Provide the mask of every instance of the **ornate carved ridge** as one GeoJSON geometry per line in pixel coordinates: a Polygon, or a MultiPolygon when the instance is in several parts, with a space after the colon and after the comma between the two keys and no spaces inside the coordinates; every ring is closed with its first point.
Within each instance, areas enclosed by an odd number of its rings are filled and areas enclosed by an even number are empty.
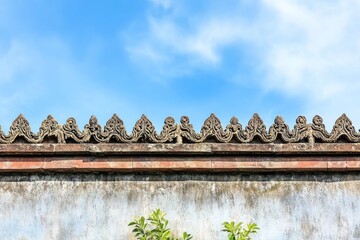
{"type": "Polygon", "coordinates": [[[83,130],[80,130],[75,119],[71,117],[67,119],[65,124],[59,124],[50,114],[42,123],[38,133],[32,133],[28,120],[21,114],[15,119],[11,126],[8,134],[5,134],[0,125],[0,144],[9,144],[18,142],[25,143],[44,143],[48,142],[67,143],[183,143],[202,143],[207,142],[230,143],[295,143],[304,142],[313,143],[317,142],[326,143],[346,142],[355,143],[360,143],[360,132],[355,129],[350,119],[344,114],[337,119],[333,127],[331,133],[327,131],[321,117],[317,115],[313,118],[312,123],[308,124],[305,116],[299,116],[296,120],[295,126],[291,130],[281,116],[277,116],[268,130],[259,115],[255,113],[244,129],[236,117],[232,117],[228,125],[224,129],[218,117],[212,114],[205,120],[199,134],[195,131],[187,116],[182,116],[178,125],[172,117],[165,118],[163,129],[158,134],[155,128],[151,121],[143,114],[129,134],[126,130],[123,122],[115,113],[107,122],[103,129],[95,116],[91,116],[89,123],[85,125],[83,130]]]}

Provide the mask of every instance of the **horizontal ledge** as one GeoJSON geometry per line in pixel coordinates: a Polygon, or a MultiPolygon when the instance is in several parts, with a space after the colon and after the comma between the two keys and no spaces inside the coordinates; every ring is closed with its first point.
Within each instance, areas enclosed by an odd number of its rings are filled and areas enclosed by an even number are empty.
{"type": "Polygon", "coordinates": [[[224,171],[228,172],[232,171],[251,172],[278,171],[360,171],[360,143],[317,143],[313,144],[305,143],[273,144],[275,143],[265,144],[200,143],[194,144],[154,144],[142,143],[120,144],[57,144],[47,143],[45,144],[16,144],[0,145],[0,172],[32,172],[55,171],[75,172],[128,171],[132,172],[141,171],[196,171],[209,172],[224,171]]]}
{"type": "Polygon", "coordinates": [[[360,171],[360,157],[346,157],[342,156],[336,157],[263,157],[248,157],[244,156],[236,157],[190,157],[186,158],[180,157],[118,157],[93,157],[79,156],[77,157],[15,157],[2,157],[0,161],[0,172],[41,172],[48,171],[83,172],[101,172],[105,171],[118,172],[131,172],[148,171],[152,172],[159,171],[214,172],[253,172],[276,171],[341,171],[360,171]]]}
{"type": "Polygon", "coordinates": [[[52,155],[70,155],[74,156],[81,155],[98,155],[102,156],[111,155],[153,155],[155,154],[166,155],[245,155],[251,154],[282,155],[309,155],[345,154],[356,155],[360,153],[360,143],[288,143],[284,144],[280,143],[250,143],[246,144],[228,143],[193,143],[189,144],[153,143],[128,143],[84,144],[55,144],[51,143],[35,144],[25,144],[20,143],[16,144],[0,144],[0,157],[9,155],[13,156],[52,155]]]}

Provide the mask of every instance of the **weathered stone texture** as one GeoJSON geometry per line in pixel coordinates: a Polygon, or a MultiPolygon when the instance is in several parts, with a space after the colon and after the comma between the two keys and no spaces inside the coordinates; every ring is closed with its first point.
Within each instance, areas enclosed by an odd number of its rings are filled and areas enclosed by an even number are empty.
{"type": "Polygon", "coordinates": [[[263,143],[259,144],[253,143],[234,144],[212,143],[176,144],[153,143],[105,144],[20,144],[16,144],[0,144],[0,172],[25,172],[62,171],[76,172],[99,171],[120,171],[124,172],[155,171],[201,171],[205,172],[228,171],[252,172],[267,171],[360,171],[360,143],[291,143],[283,144],[263,143]]]}
{"type": "Polygon", "coordinates": [[[101,127],[96,117],[91,115],[89,123],[85,125],[83,130],[80,130],[75,119],[71,117],[67,119],[65,124],[59,124],[50,114],[42,123],[39,129],[38,133],[33,133],[29,123],[23,115],[19,115],[12,123],[9,133],[5,134],[0,128],[0,143],[10,144],[15,142],[34,143],[44,143],[48,142],[67,143],[170,143],[201,143],[205,142],[234,143],[249,143],[253,142],[272,143],[292,143],[307,142],[311,144],[318,142],[322,142],[329,143],[346,141],[356,143],[360,142],[360,134],[354,127],[350,119],[344,114],[337,119],[333,127],[331,133],[327,131],[323,123],[323,119],[318,115],[314,116],[312,123],[308,124],[305,116],[299,116],[292,130],[285,122],[281,116],[277,116],[268,130],[259,115],[255,113],[243,130],[243,128],[236,117],[231,118],[229,124],[224,128],[218,118],[213,113],[206,119],[199,133],[195,132],[187,116],[182,116],[178,125],[172,117],[165,118],[163,129],[158,133],[150,120],[143,114],[129,134],[126,130],[123,121],[115,114],[108,120],[104,128],[101,127]]]}
{"type": "Polygon", "coordinates": [[[215,240],[226,239],[226,234],[221,231],[221,222],[228,220],[255,221],[262,229],[255,239],[279,240],[304,239],[330,240],[335,239],[360,239],[360,173],[318,173],[314,174],[302,173],[258,173],[254,174],[222,173],[193,174],[187,173],[135,174],[131,173],[81,174],[65,174],[57,173],[52,175],[32,174],[0,175],[0,239],[84,239],[88,240],[111,239],[134,239],[127,224],[133,217],[148,213],[155,208],[160,208],[167,212],[171,227],[178,232],[185,230],[193,234],[195,240],[215,240]]]}
{"type": "Polygon", "coordinates": [[[127,225],[136,215],[147,215],[153,208],[160,208],[168,213],[170,224],[177,232],[185,230],[193,234],[195,240],[209,240],[226,239],[226,234],[221,231],[223,221],[255,221],[262,229],[255,239],[281,240],[296,239],[360,239],[360,132],[354,129],[350,120],[345,114],[338,118],[331,131],[327,131],[320,116],[315,116],[311,124],[302,116],[298,117],[292,130],[281,117],[277,117],[268,130],[259,116],[255,114],[244,128],[234,116],[224,129],[216,115],[212,114],[205,121],[199,133],[195,132],[188,117],[181,117],[179,124],[171,117],[166,118],[163,129],[158,133],[149,119],[143,115],[137,122],[131,132],[127,132],[121,119],[115,114],[102,129],[95,116],[80,130],[74,118],[69,118],[65,124],[60,124],[51,116],[44,120],[38,132],[33,133],[27,120],[21,115],[13,122],[7,135],[0,129],[0,220],[0,239],[121,239],[134,239],[127,225]]]}

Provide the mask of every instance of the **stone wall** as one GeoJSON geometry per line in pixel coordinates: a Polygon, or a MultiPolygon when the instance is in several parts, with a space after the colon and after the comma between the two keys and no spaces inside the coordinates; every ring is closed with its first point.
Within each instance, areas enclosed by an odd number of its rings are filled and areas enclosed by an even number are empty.
{"type": "Polygon", "coordinates": [[[179,234],[183,231],[191,233],[195,240],[219,240],[228,237],[221,230],[223,221],[255,221],[261,229],[255,239],[273,240],[304,239],[324,240],[339,239],[360,239],[360,205],[358,200],[360,195],[360,132],[353,127],[351,121],[344,115],[337,119],[332,130],[327,132],[320,116],[314,116],[312,123],[307,123],[306,118],[300,115],[292,129],[278,116],[268,130],[259,116],[255,114],[244,128],[234,116],[224,129],[218,119],[213,113],[205,122],[199,133],[195,131],[185,115],[178,124],[170,117],[166,119],[162,130],[157,132],[147,116],[142,116],[131,131],[126,131],[121,119],[115,114],[102,129],[94,115],[83,130],[79,129],[74,118],[69,118],[65,124],[60,124],[51,116],[44,120],[38,132],[32,132],[28,122],[21,114],[13,123],[8,134],[0,130],[0,239],[12,240],[39,239],[91,239],[117,239],[121,240],[134,239],[128,224],[134,217],[149,214],[152,209],[159,208],[167,212],[171,227],[179,234]]]}
{"type": "Polygon", "coordinates": [[[336,173],[315,172],[311,173],[230,173],[184,173],[178,172],[146,173],[58,173],[9,173],[0,175],[0,239],[117,239],[121,240],[134,239],[127,224],[136,216],[148,214],[152,209],[159,208],[167,212],[171,227],[178,233],[185,230],[191,233],[195,240],[226,239],[226,233],[222,232],[221,222],[232,220],[255,221],[261,229],[255,239],[279,240],[298,239],[360,239],[360,174],[356,172],[336,173]]]}

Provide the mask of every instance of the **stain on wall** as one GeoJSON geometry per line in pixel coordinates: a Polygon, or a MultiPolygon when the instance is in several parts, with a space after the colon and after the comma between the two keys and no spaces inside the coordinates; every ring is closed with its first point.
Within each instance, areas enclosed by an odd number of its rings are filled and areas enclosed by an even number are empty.
{"type": "Polygon", "coordinates": [[[222,232],[222,221],[255,221],[261,229],[255,239],[279,240],[298,239],[360,239],[360,173],[256,173],[252,174],[230,173],[168,173],[154,174],[134,173],[114,173],[98,174],[90,173],[18,174],[0,175],[0,239],[110,239],[118,240],[135,239],[127,225],[135,216],[146,215],[153,209],[159,208],[167,212],[170,226],[178,233],[186,230],[194,236],[194,240],[226,239],[226,233],[222,232]]]}

